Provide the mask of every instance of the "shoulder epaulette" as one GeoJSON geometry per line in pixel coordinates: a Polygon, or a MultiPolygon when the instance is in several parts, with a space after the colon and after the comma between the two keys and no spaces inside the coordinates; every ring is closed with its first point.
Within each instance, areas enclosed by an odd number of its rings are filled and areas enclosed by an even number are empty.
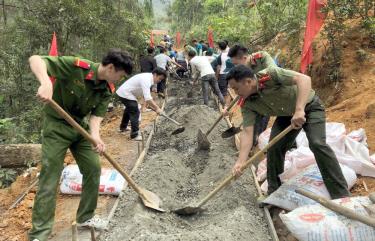
{"type": "Polygon", "coordinates": [[[79,59],[79,58],[76,58],[75,62],[74,60],[74,66],[79,67],[83,69],[90,69],[90,64],[86,62],[79,59]]]}

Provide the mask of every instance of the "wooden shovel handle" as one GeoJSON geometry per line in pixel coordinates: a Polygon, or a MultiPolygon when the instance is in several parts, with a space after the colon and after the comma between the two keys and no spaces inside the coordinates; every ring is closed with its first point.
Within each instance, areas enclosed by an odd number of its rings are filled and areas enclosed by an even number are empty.
{"type": "MultiPolygon", "coordinates": [[[[53,100],[52,99],[49,101],[49,105],[62,117],[75,129],[85,138],[89,141],[94,145],[98,145],[88,132],[77,123],[72,117],[53,100]]],[[[117,171],[125,178],[128,183],[133,189],[136,192],[141,196],[143,197],[144,196],[141,190],[138,186],[132,179],[122,168],[110,155],[105,152],[103,154],[104,156],[117,171]]]]}
{"type": "MultiPolygon", "coordinates": [[[[216,126],[222,119],[224,116],[222,113],[217,119],[213,125],[211,127],[206,133],[206,136],[208,136],[216,126]]],[[[240,96],[236,96],[236,98],[232,100],[232,101],[229,105],[227,109],[227,111],[230,111],[235,104],[240,98],[240,96]]]]}
{"type": "MultiPolygon", "coordinates": [[[[246,162],[242,167],[241,170],[242,171],[248,167],[252,162],[256,160],[262,155],[267,152],[270,147],[271,147],[281,139],[293,129],[290,125],[280,133],[269,142],[263,149],[259,151],[249,159],[246,162]]],[[[203,199],[198,203],[198,207],[200,207],[203,205],[210,199],[218,192],[230,183],[235,177],[232,172],[228,177],[227,177],[212,191],[203,199]]]]}
{"type": "Polygon", "coordinates": [[[320,196],[308,191],[301,189],[297,189],[295,192],[311,199],[319,203],[323,206],[346,217],[355,220],[359,221],[372,227],[375,227],[375,219],[368,216],[366,216],[359,214],[348,208],[342,206],[324,197],[320,196]]]}
{"type": "Polygon", "coordinates": [[[181,123],[178,122],[170,117],[163,113],[160,114],[160,115],[169,120],[175,124],[179,126],[181,126],[181,123]]]}

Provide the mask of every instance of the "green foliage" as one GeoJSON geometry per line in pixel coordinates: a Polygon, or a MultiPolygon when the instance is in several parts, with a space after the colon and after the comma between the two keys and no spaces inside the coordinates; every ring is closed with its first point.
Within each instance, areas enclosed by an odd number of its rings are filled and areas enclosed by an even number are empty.
{"type": "Polygon", "coordinates": [[[129,51],[136,60],[145,47],[147,38],[146,31],[150,28],[151,16],[147,16],[142,4],[137,1],[131,0],[102,1],[94,0],[79,1],[75,0],[41,1],[33,0],[27,1],[21,0],[10,0],[6,3],[15,6],[10,9],[6,8],[7,16],[7,24],[0,18],[0,119],[11,118],[10,122],[0,127],[0,135],[3,143],[26,142],[38,142],[40,138],[40,131],[42,120],[41,110],[42,106],[37,100],[35,96],[39,83],[32,74],[28,65],[28,59],[32,54],[47,55],[53,31],[56,31],[59,55],[70,55],[83,56],[94,61],[100,61],[102,56],[111,48],[119,48],[129,51]]]}
{"type": "Polygon", "coordinates": [[[206,39],[207,31],[211,27],[214,31],[215,35],[215,39],[225,39],[232,43],[237,42],[241,42],[245,44],[255,44],[257,40],[267,41],[274,37],[280,31],[297,31],[299,34],[300,24],[304,20],[306,12],[307,0],[292,0],[288,1],[280,0],[266,0],[258,1],[255,5],[253,1],[245,0],[217,0],[193,1],[177,0],[172,3],[170,11],[173,31],[179,31],[188,34],[188,41],[194,38],[201,39],[206,39]]]}
{"type": "MultiPolygon", "coordinates": [[[[329,44],[326,55],[327,61],[326,67],[329,71],[328,76],[331,81],[336,82],[340,81],[342,78],[341,68],[342,50],[342,46],[341,44],[345,36],[346,30],[346,21],[352,19],[361,19],[362,25],[368,33],[374,44],[375,31],[374,26],[374,18],[370,18],[369,10],[375,7],[374,3],[370,4],[371,0],[332,0],[328,2],[324,11],[328,16],[326,20],[323,32],[328,40],[329,44]]],[[[364,61],[366,58],[361,50],[356,54],[361,55],[358,58],[364,61]]]]}
{"type": "Polygon", "coordinates": [[[3,188],[5,188],[9,186],[14,182],[17,177],[17,172],[15,170],[11,169],[5,169],[0,167],[0,189],[3,188]]]}

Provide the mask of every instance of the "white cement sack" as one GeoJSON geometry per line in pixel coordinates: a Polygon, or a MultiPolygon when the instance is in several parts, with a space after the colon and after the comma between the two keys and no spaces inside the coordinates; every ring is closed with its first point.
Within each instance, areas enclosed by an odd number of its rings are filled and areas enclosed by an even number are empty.
{"type": "Polygon", "coordinates": [[[360,129],[352,131],[353,132],[350,132],[347,136],[355,141],[356,141],[367,146],[367,137],[364,129],[362,128],[360,128],[360,129]]]}
{"type": "MultiPolygon", "coordinates": [[[[364,130],[360,129],[353,131],[347,135],[345,135],[345,125],[341,123],[330,122],[326,124],[326,129],[327,143],[333,150],[339,162],[351,168],[358,174],[365,176],[375,177],[375,157],[371,160],[366,143],[367,138],[364,130]]],[[[305,167],[315,162],[314,155],[308,147],[308,141],[305,134],[302,130],[296,140],[298,148],[286,153],[284,172],[280,176],[283,182],[289,179],[299,172],[305,167]]],[[[266,167],[267,165],[266,160],[262,162],[262,166],[258,167],[257,176],[257,180],[262,181],[265,179],[267,170],[266,167]]],[[[262,134],[259,142],[261,146],[265,146],[268,142],[270,128],[262,134]]],[[[267,189],[267,185],[263,185],[263,189],[267,189]]]]}
{"type": "MultiPolygon", "coordinates": [[[[266,199],[264,202],[272,205],[280,207],[287,210],[293,210],[298,207],[310,204],[315,204],[315,201],[294,192],[297,188],[301,188],[327,198],[330,199],[330,196],[325,186],[320,173],[319,169],[315,163],[305,169],[300,173],[289,180],[280,187],[268,197],[266,199]]],[[[349,189],[355,184],[357,178],[355,172],[351,169],[344,165],[340,165],[344,176],[347,182],[349,189]]]]}
{"type": "MultiPolygon", "coordinates": [[[[280,176],[283,182],[289,179],[294,176],[298,173],[303,169],[308,166],[315,163],[315,158],[313,154],[309,148],[305,147],[301,147],[292,151],[288,151],[285,156],[284,169],[285,171],[280,176]]],[[[257,179],[260,183],[266,179],[267,171],[267,160],[266,158],[260,162],[257,167],[257,179]]]]}
{"type": "Polygon", "coordinates": [[[265,180],[266,179],[267,171],[267,160],[266,158],[262,160],[258,165],[256,170],[257,180],[259,182],[261,182],[265,180]]]}
{"type": "Polygon", "coordinates": [[[259,135],[258,140],[258,145],[259,149],[262,149],[268,144],[270,136],[271,130],[271,128],[267,128],[266,130],[259,135]]]}
{"type": "MultiPolygon", "coordinates": [[[[314,205],[309,205],[298,208],[286,214],[281,213],[280,217],[282,221],[287,227],[294,237],[301,241],[375,241],[375,228],[373,228],[360,222],[349,219],[318,204],[314,205]]],[[[370,205],[371,201],[366,197],[353,197],[351,198],[346,198],[333,200],[336,203],[353,210],[359,214],[368,215],[363,205],[370,205]]]]}
{"type": "Polygon", "coordinates": [[[279,176],[283,184],[285,182],[299,173],[305,168],[315,163],[315,159],[314,155],[311,150],[307,147],[302,146],[292,151],[287,153],[285,160],[284,172],[281,174],[279,176]]]}
{"type": "MultiPolygon", "coordinates": [[[[102,168],[101,172],[99,190],[99,194],[108,194],[118,196],[123,188],[125,180],[118,171],[112,169],[102,168]]],[[[62,179],[60,187],[60,191],[65,194],[81,194],[82,188],[82,175],[79,170],[78,165],[69,165],[64,168],[62,175],[62,179]]]]}

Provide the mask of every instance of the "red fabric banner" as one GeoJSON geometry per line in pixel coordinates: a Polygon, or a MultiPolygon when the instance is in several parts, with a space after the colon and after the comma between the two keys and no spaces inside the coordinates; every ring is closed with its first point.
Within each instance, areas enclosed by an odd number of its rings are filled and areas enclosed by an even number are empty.
{"type": "Polygon", "coordinates": [[[306,22],[306,29],[304,39],[304,44],[302,52],[301,63],[300,72],[305,73],[308,65],[312,62],[313,58],[312,45],[313,40],[316,35],[320,30],[324,22],[326,16],[320,11],[326,4],[328,0],[310,0],[309,5],[306,22]]]}
{"type": "MultiPolygon", "coordinates": [[[[51,40],[51,45],[49,53],[49,56],[58,56],[57,44],[57,40],[55,32],[53,34],[52,42],[51,40]]],[[[50,79],[52,83],[53,85],[56,79],[55,77],[51,76],[50,75],[50,79]]]]}
{"type": "Polygon", "coordinates": [[[181,36],[180,32],[177,32],[176,35],[176,47],[179,48],[180,48],[181,36]]]}
{"type": "Polygon", "coordinates": [[[150,47],[154,47],[154,34],[155,33],[151,32],[150,41],[150,47]]]}
{"type": "Polygon", "coordinates": [[[214,41],[213,30],[211,29],[209,29],[207,34],[208,42],[210,48],[214,48],[214,41]]]}
{"type": "Polygon", "coordinates": [[[49,56],[58,56],[57,43],[56,35],[54,31],[53,36],[50,49],[49,54],[49,56]]]}

